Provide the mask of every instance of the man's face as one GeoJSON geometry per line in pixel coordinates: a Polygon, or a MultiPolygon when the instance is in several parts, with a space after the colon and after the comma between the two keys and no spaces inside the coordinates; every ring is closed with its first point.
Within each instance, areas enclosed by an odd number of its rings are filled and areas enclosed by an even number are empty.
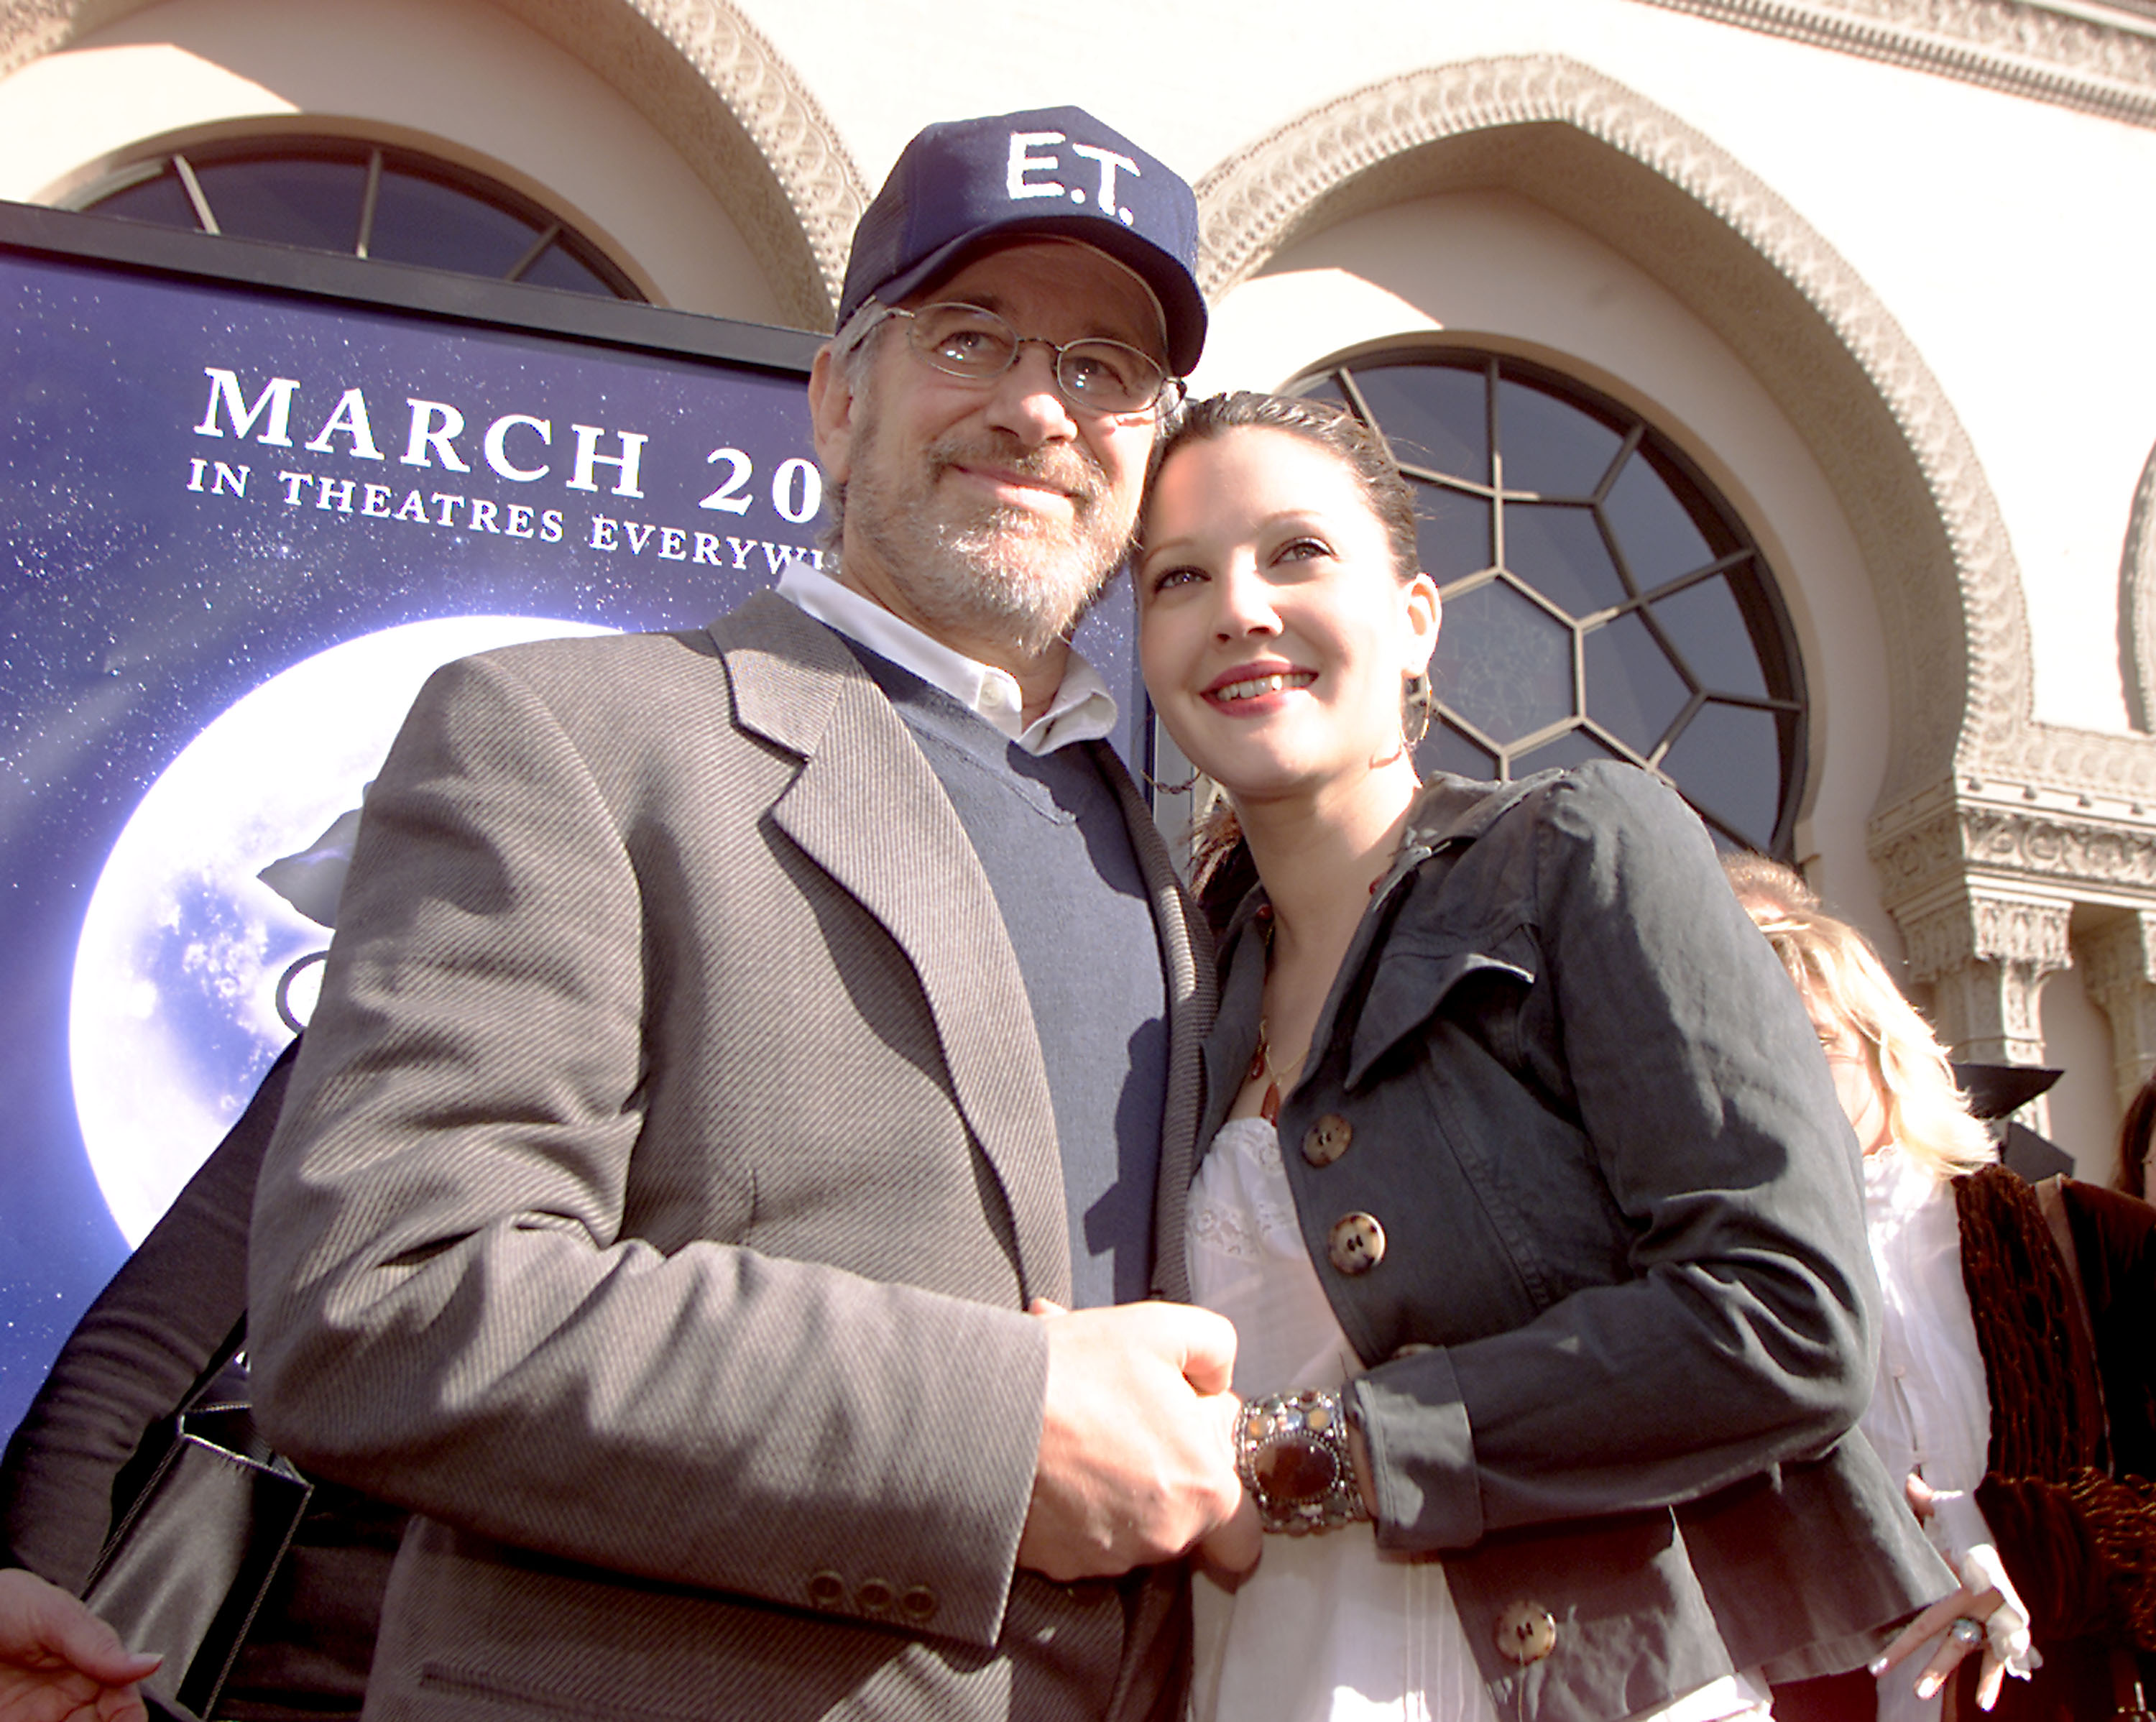
{"type": "MultiPolygon", "coordinates": [[[[878,330],[857,388],[825,357],[812,384],[819,454],[827,477],[847,486],[840,561],[846,581],[932,635],[987,661],[1041,656],[1070,630],[1118,563],[1129,539],[1157,423],[1151,414],[1119,418],[1079,412],[1056,389],[1049,349],[1029,342],[1009,371],[986,385],[940,373],[910,351],[902,321],[878,330]]],[[[1159,316],[1148,292],[1130,272],[1090,247],[1062,241],[1017,244],[983,255],[911,301],[973,303],[998,313],[1020,334],[1062,343],[1100,336],[1122,342],[1165,362],[1159,316]]]]}

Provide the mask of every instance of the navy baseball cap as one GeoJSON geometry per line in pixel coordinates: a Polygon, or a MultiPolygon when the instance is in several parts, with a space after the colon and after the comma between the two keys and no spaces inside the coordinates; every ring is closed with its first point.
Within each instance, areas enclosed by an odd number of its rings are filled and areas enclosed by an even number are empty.
{"type": "Polygon", "coordinates": [[[1195,196],[1183,178],[1127,139],[1076,107],[1066,106],[932,125],[911,141],[856,229],[839,312],[840,329],[870,299],[891,306],[994,243],[1040,234],[1092,245],[1133,270],[1151,288],[1164,314],[1169,364],[1180,375],[1195,368],[1203,347],[1208,316],[1194,276],[1198,232],[1195,196]]]}

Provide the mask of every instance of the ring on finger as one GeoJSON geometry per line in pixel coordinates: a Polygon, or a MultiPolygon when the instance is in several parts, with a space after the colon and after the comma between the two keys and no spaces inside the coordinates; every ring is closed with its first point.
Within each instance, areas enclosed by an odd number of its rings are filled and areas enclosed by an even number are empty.
{"type": "Polygon", "coordinates": [[[1983,1623],[1965,1615],[1953,1621],[1948,1629],[1948,1637],[1965,1648],[1972,1648],[1984,1642],[1988,1633],[1983,1623]]]}

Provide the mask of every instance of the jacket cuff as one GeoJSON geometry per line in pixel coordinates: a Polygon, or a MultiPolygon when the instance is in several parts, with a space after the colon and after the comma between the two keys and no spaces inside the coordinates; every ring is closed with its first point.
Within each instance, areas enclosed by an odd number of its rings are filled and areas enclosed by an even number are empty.
{"type": "Polygon", "coordinates": [[[1369,1452],[1377,1504],[1376,1538],[1380,1547],[1410,1551],[1466,1548],[1480,1540],[1484,1527],[1469,1416],[1449,1355],[1440,1348],[1391,1362],[1348,1383],[1347,1395],[1361,1423],[1369,1452]]]}

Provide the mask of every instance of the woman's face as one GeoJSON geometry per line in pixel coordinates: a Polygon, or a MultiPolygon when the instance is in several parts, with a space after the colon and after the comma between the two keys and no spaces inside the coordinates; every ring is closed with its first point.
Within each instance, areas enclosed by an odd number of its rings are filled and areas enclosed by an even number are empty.
{"type": "Polygon", "coordinates": [[[1329,450],[1295,434],[1270,428],[1242,428],[1179,448],[1158,473],[1144,511],[1144,551],[1136,572],[1142,667],[1151,697],[1184,753],[1240,802],[1370,775],[1371,763],[1399,754],[1404,678],[1425,669],[1438,635],[1439,606],[1435,586],[1423,573],[1401,582],[1384,532],[1353,472],[1329,450]]]}
{"type": "Polygon", "coordinates": [[[1868,1040],[1853,1025],[1836,1016],[1825,1004],[1806,994],[1804,1005],[1817,1033],[1834,1082],[1837,1097],[1865,1154],[1872,1154],[1891,1140],[1884,1088],[1876,1053],[1868,1040]]]}

